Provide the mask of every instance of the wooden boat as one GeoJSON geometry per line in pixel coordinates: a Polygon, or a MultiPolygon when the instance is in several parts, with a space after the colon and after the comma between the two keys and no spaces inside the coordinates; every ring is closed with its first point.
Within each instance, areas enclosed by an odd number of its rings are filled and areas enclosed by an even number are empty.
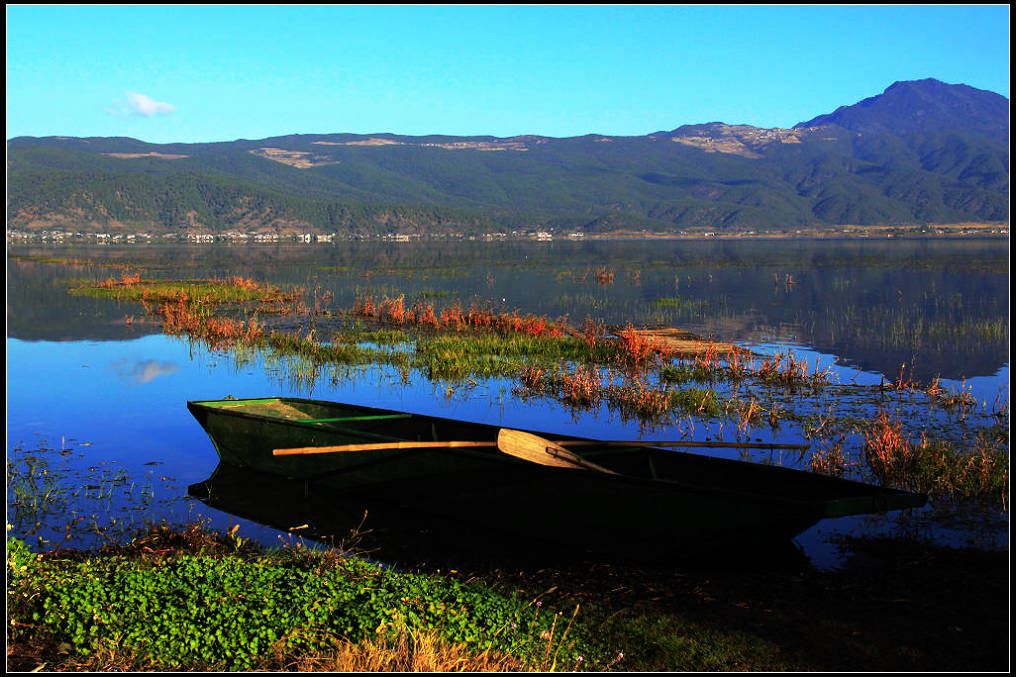
{"type": "Polygon", "coordinates": [[[476,526],[503,529],[554,541],[565,539],[580,545],[604,544],[622,548],[701,548],[720,543],[789,539],[823,519],[923,506],[926,496],[777,466],[726,459],[630,443],[612,444],[539,432],[532,433],[553,446],[564,445],[594,467],[552,467],[506,454],[497,447],[501,427],[361,406],[295,398],[189,401],[187,406],[211,438],[222,463],[304,480],[345,499],[384,500],[417,513],[459,518],[476,526]],[[352,450],[330,453],[276,455],[275,450],[355,445],[352,450]]]}

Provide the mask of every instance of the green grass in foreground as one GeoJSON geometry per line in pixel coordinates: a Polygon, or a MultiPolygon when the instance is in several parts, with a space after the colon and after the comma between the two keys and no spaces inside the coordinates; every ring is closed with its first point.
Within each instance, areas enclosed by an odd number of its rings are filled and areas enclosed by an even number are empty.
{"type": "Polygon", "coordinates": [[[480,586],[387,570],[355,559],[329,558],[324,554],[286,550],[250,555],[177,554],[156,558],[95,557],[81,560],[34,557],[20,541],[8,540],[8,613],[14,624],[13,640],[30,638],[69,645],[73,652],[86,655],[108,641],[164,667],[246,670],[256,667],[274,650],[315,652],[326,649],[331,640],[391,636],[407,631],[434,630],[447,642],[465,645],[479,652],[489,648],[537,661],[552,637],[552,652],[571,666],[582,652],[595,662],[605,651],[582,624],[573,624],[565,637],[568,618],[531,606],[521,598],[498,594],[480,586]]]}
{"type": "Polygon", "coordinates": [[[650,618],[635,613],[615,614],[592,608],[555,610],[511,592],[495,590],[478,581],[462,582],[437,575],[398,572],[331,552],[296,548],[262,551],[231,535],[199,536],[202,546],[179,547],[182,541],[194,541],[201,527],[195,525],[176,531],[163,527],[116,551],[90,554],[32,554],[21,540],[7,537],[9,643],[15,647],[36,647],[34,655],[78,668],[108,667],[109,654],[124,656],[131,667],[158,670],[243,670],[280,668],[281,656],[288,664],[326,670],[318,659],[354,642],[377,651],[377,641],[390,645],[406,638],[435,637],[443,645],[458,647],[472,656],[504,656],[503,669],[552,670],[726,670],[773,666],[777,649],[756,637],[700,629],[667,616],[650,618]]]}

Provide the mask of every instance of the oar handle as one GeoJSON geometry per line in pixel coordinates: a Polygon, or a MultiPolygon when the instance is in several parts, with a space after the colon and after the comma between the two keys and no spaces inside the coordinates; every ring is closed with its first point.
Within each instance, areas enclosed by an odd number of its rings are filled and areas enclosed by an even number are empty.
{"type": "Polygon", "coordinates": [[[559,459],[563,459],[570,463],[587,469],[609,474],[619,474],[614,471],[589,461],[582,457],[572,453],[566,449],[559,447],[556,448],[548,446],[545,450],[546,453],[555,458],[559,459]]]}
{"type": "Polygon", "coordinates": [[[462,441],[398,441],[394,442],[366,443],[339,445],[273,449],[273,456],[301,455],[363,451],[409,449],[426,448],[435,448],[496,447],[496,442],[462,441]]]}

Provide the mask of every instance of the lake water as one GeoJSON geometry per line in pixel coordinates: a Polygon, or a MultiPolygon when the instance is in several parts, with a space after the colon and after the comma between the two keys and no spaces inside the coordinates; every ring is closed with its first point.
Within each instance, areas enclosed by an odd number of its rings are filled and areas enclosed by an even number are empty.
{"type": "MultiPolygon", "coordinates": [[[[684,419],[647,426],[606,408],[577,412],[555,401],[516,398],[508,380],[476,380],[466,383],[431,382],[423,374],[401,375],[379,367],[354,370],[334,378],[309,379],[285,364],[261,359],[241,360],[162,333],[140,306],[71,295],[67,290],[79,281],[120,277],[124,266],[146,278],[188,279],[239,275],[305,290],[306,303],[335,311],[366,295],[459,304],[558,317],[580,327],[587,317],[608,325],[666,325],[771,353],[788,351],[831,373],[835,383],[870,385],[905,374],[924,383],[939,377],[947,390],[971,392],[980,406],[962,420],[924,407],[910,425],[949,436],[991,421],[991,414],[1009,406],[1009,240],[832,240],[690,240],[562,242],[358,242],[312,245],[261,245],[9,246],[7,266],[7,388],[8,522],[37,547],[89,546],[146,522],[200,517],[223,529],[239,522],[242,534],[272,544],[288,532],[212,507],[188,494],[188,487],[209,478],[218,462],[210,441],[185,408],[188,400],[287,395],[340,401],[605,439],[691,437],[695,439],[722,439],[735,427],[731,422],[684,419]],[[22,477],[30,477],[40,495],[32,503],[12,494],[11,463],[22,477]],[[115,521],[116,530],[96,528],[115,521]]],[[[798,537],[797,544],[817,566],[837,566],[843,559],[834,543],[842,534],[933,530],[938,538],[1008,545],[1008,515],[990,511],[926,523],[913,515],[827,521],[798,537]]],[[[801,442],[800,430],[790,426],[751,433],[772,441],[801,442]]],[[[750,460],[802,466],[802,458],[755,457],[750,460]]],[[[841,406],[819,399],[811,407],[841,406]]],[[[317,315],[302,322],[328,323],[317,315]]]]}

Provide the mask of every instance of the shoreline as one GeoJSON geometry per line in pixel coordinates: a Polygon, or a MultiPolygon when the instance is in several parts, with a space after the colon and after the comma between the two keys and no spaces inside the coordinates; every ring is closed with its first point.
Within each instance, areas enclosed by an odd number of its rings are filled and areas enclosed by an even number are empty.
{"type": "Polygon", "coordinates": [[[900,239],[949,240],[968,239],[1010,239],[1008,224],[943,224],[932,226],[855,226],[824,230],[798,230],[794,232],[756,232],[718,233],[710,231],[675,233],[657,233],[649,231],[618,231],[590,234],[572,232],[559,234],[525,232],[470,235],[457,233],[413,234],[392,233],[372,236],[311,233],[225,233],[195,232],[157,235],[141,232],[115,234],[77,231],[8,231],[6,237],[7,245],[44,243],[57,244],[65,243],[124,244],[176,244],[183,243],[206,244],[279,244],[283,243],[316,245],[367,241],[403,243],[437,241],[513,242],[525,241],[546,242],[628,241],[775,240],[867,240],[900,239]]]}
{"type": "MultiPolygon", "coordinates": [[[[853,542],[855,567],[828,573],[806,567],[737,565],[652,566],[605,562],[550,563],[541,567],[463,565],[450,570],[414,566],[402,573],[381,567],[365,579],[371,589],[412,590],[420,609],[441,607],[444,602],[467,591],[477,613],[486,600],[531,609],[544,606],[543,614],[572,615],[583,652],[594,647],[579,637],[607,636],[614,652],[586,664],[589,671],[844,671],[1003,670],[1007,668],[1006,571],[1007,552],[933,546],[920,541],[861,540],[853,542]]],[[[162,527],[127,544],[96,551],[71,551],[31,554],[20,545],[9,565],[8,593],[16,603],[7,616],[16,633],[8,647],[8,670],[133,668],[143,671],[220,668],[239,655],[252,668],[278,670],[307,658],[308,652],[280,641],[260,648],[238,643],[235,628],[254,637],[269,628],[284,638],[300,627],[276,624],[265,605],[231,595],[234,604],[220,609],[215,618],[224,618],[211,629],[185,620],[192,611],[167,597],[153,610],[178,620],[173,627],[186,636],[212,638],[216,650],[205,657],[179,656],[163,645],[141,655],[128,650],[104,655],[112,631],[132,635],[134,646],[156,643],[149,627],[114,609],[92,638],[74,636],[68,631],[38,632],[22,619],[36,607],[26,593],[52,600],[67,598],[66,588],[88,587],[84,583],[53,585],[63,576],[92,568],[119,571],[117,582],[129,576],[168,588],[184,586],[186,571],[208,570],[201,583],[209,594],[226,596],[236,572],[255,571],[319,578],[354,565],[355,553],[343,556],[330,549],[267,550],[242,546],[234,533],[195,532],[193,528],[162,527]],[[231,625],[227,623],[245,608],[253,612],[231,625]],[[201,563],[197,569],[182,566],[187,562],[201,563]]],[[[331,617],[391,616],[406,607],[406,597],[358,598],[351,607],[318,618],[323,623],[337,623],[331,617]]],[[[513,671],[541,671],[541,665],[525,664],[526,653],[510,650],[513,671]]],[[[93,610],[80,593],[69,597],[79,618],[91,617],[93,610]]],[[[446,631],[455,619],[439,614],[426,616],[438,632],[446,631]]],[[[121,585],[122,594],[154,601],[142,588],[121,585]]],[[[479,653],[484,645],[474,641],[463,647],[467,655],[479,653]]],[[[326,666],[305,660],[305,671],[329,670],[326,666]]],[[[356,632],[346,639],[356,643],[375,633],[356,632]]],[[[406,627],[410,632],[427,624],[417,620],[406,627]]],[[[482,614],[469,622],[482,630],[482,614]]]]}

